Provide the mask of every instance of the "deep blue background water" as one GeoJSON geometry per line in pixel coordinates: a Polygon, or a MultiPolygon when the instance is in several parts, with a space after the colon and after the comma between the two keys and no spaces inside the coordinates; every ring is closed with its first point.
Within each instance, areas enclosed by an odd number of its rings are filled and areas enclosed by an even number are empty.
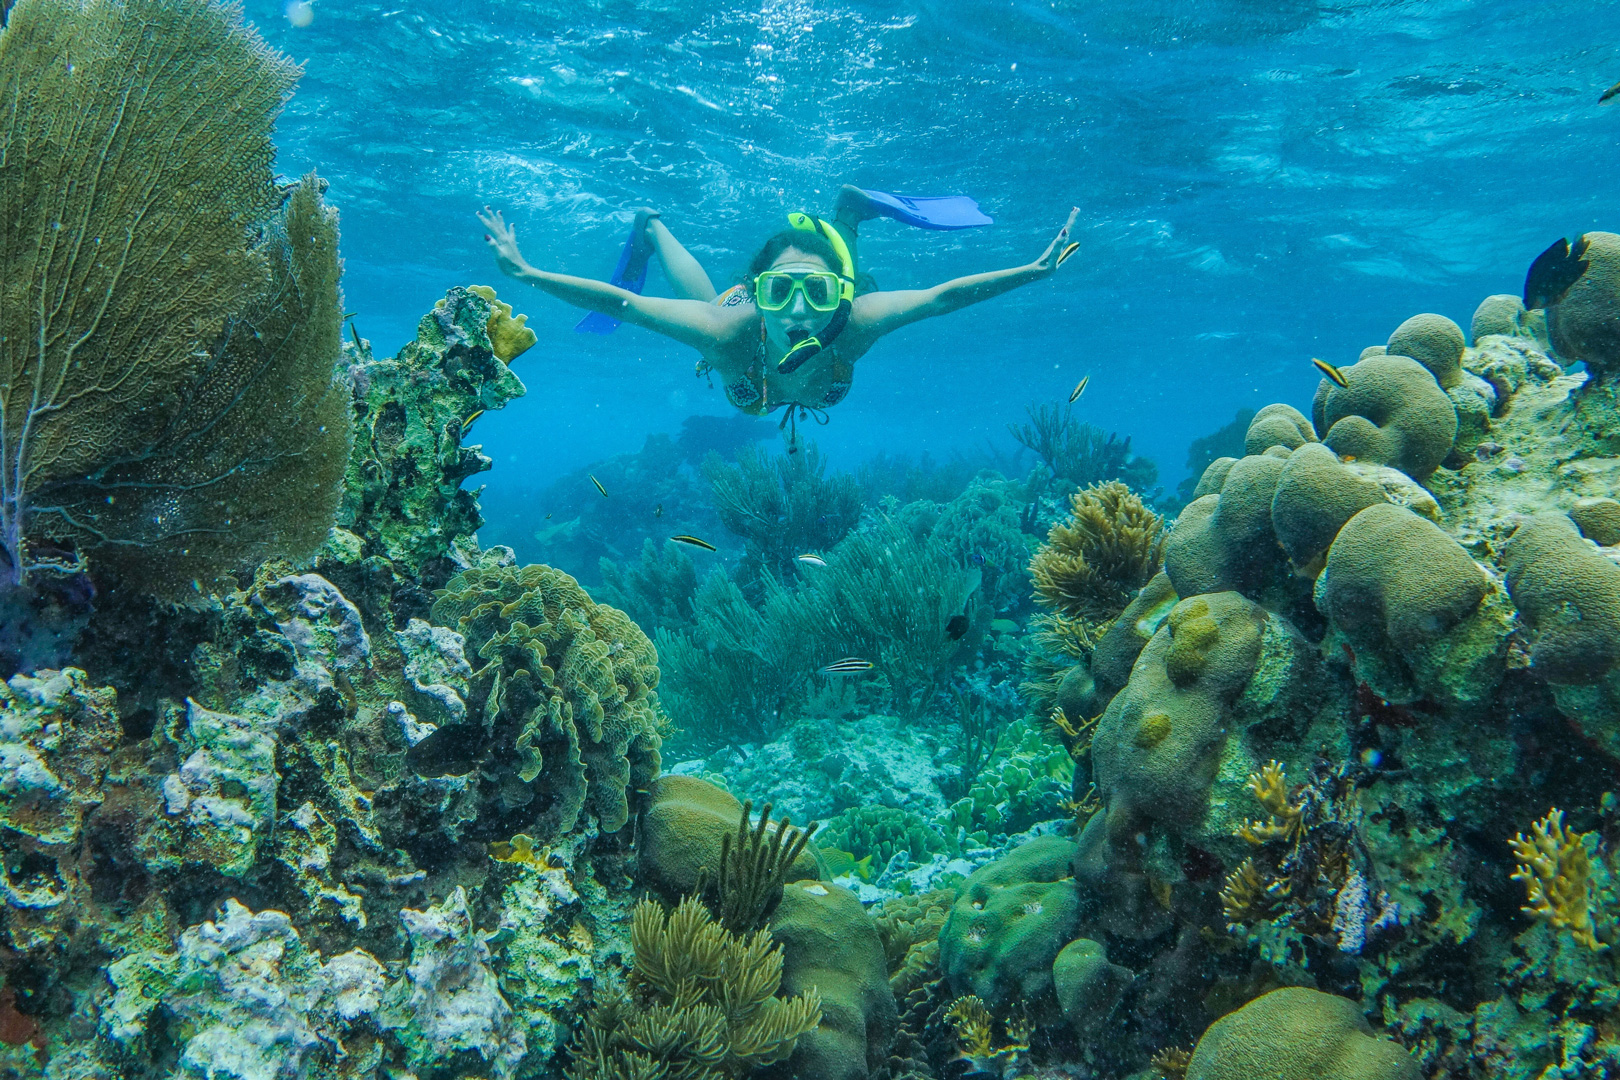
{"type": "Polygon", "coordinates": [[[1528,262],[1557,235],[1620,226],[1620,107],[1598,107],[1598,94],[1620,77],[1620,0],[1345,0],[1091,0],[880,4],[827,0],[777,2],[317,1],[308,27],[291,26],[277,0],[247,0],[247,16],[307,70],[279,128],[282,171],[321,170],[343,215],[346,297],[361,332],[388,354],[410,337],[417,319],[451,284],[495,283],[540,334],[540,344],[515,364],[531,395],[480,421],[479,436],[499,463],[487,483],[531,487],[603,455],[639,449],[647,432],[676,430],[688,414],[726,412],[721,394],[692,377],[694,354],[634,327],[602,339],[572,333],[578,312],[525,286],[499,281],[472,212],[484,202],[505,209],[535,266],[605,277],[635,206],[654,205],[723,284],[790,209],[826,207],[841,181],[914,194],[971,192],[998,221],[990,228],[941,235],[877,221],[863,229],[863,262],[884,287],[912,287],[1035,258],[1075,204],[1084,248],[1056,277],[955,316],[899,331],[862,360],[854,391],[815,437],[836,463],[851,465],[879,449],[933,452],[999,439],[1027,402],[1064,396],[1082,373],[1094,374],[1080,417],[1133,436],[1175,485],[1188,440],[1223,424],[1239,406],[1307,402],[1317,380],[1309,356],[1347,363],[1410,315],[1431,309],[1466,323],[1485,294],[1518,291],[1528,262]]]}

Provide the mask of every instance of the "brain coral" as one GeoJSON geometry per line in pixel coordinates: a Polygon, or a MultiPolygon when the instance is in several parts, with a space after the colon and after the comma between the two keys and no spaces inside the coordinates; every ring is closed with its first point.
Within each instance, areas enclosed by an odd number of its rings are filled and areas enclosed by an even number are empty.
{"type": "Polygon", "coordinates": [[[1582,684],[1595,683],[1620,664],[1620,567],[1600,553],[1592,542],[1582,537],[1567,514],[1541,514],[1517,528],[1504,550],[1507,588],[1520,614],[1536,633],[1532,657],[1532,666],[1554,684],[1582,684]]]}
{"type": "Polygon", "coordinates": [[[1620,235],[1606,232],[1588,232],[1576,241],[1576,249],[1585,241],[1583,256],[1588,262],[1587,269],[1559,302],[1547,309],[1552,345],[1563,358],[1584,361],[1588,368],[1599,374],[1612,374],[1620,370],[1620,235]]]}
{"type": "Polygon", "coordinates": [[[1378,503],[1360,511],[1345,524],[1329,550],[1326,566],[1316,585],[1317,605],[1354,650],[1358,675],[1386,699],[1408,701],[1427,696],[1438,700],[1471,701],[1489,693],[1501,676],[1507,628],[1498,611],[1492,582],[1461,546],[1432,522],[1394,503],[1378,503]]]}
{"type": "Polygon", "coordinates": [[[636,625],[619,610],[594,603],[571,576],[547,566],[510,567],[487,563],[451,577],[432,607],[433,622],[454,626],[466,637],[466,654],[484,661],[470,678],[469,715],[482,721],[444,726],[412,748],[411,764],[421,775],[473,774],[483,783],[478,828],[501,840],[521,830],[545,843],[574,829],[583,810],[594,814],[603,832],[615,832],[629,820],[629,791],[647,786],[659,770],[660,713],[654,689],[659,679],[656,649],[636,625]]]}
{"type": "Polygon", "coordinates": [[[1249,455],[1231,465],[1218,494],[1201,496],[1184,509],[1165,544],[1165,570],[1178,595],[1185,596],[1230,590],[1253,594],[1263,588],[1271,571],[1280,563],[1280,553],[1271,523],[1271,506],[1285,460],[1271,455],[1249,455]]]}
{"type": "Polygon", "coordinates": [[[1053,963],[1064,944],[1074,937],[1080,902],[1070,867],[1077,847],[1073,842],[1054,836],[1040,836],[970,874],[940,932],[940,963],[954,994],[976,994],[995,1011],[1018,1005],[1055,1018],[1059,1011],[1053,983],[1053,963]]]}
{"type": "Polygon", "coordinates": [[[1449,453],[1456,435],[1458,422],[1455,406],[1427,369],[1410,357],[1377,354],[1341,370],[1349,385],[1341,388],[1325,379],[1320,383],[1314,407],[1317,429],[1326,431],[1322,441],[1338,454],[1396,468],[1419,480],[1427,478],[1449,453]]]}
{"type": "Polygon", "coordinates": [[[1605,497],[1590,497],[1578,499],[1569,514],[1583,536],[1601,546],[1612,546],[1620,543],[1620,501],[1605,497]]]}
{"type": "Polygon", "coordinates": [[[1281,471],[1271,507],[1272,527],[1298,572],[1313,575],[1341,527],[1362,508],[1387,500],[1381,486],[1341,463],[1337,455],[1322,444],[1311,444],[1294,451],[1281,471]]]}
{"type": "Polygon", "coordinates": [[[1410,357],[1427,369],[1443,389],[1449,389],[1459,383],[1463,375],[1461,362],[1466,343],[1462,330],[1453,320],[1438,314],[1419,314],[1404,321],[1390,337],[1385,350],[1388,355],[1410,357]]]}
{"type": "Polygon", "coordinates": [[[1249,455],[1261,454],[1273,446],[1280,445],[1292,450],[1317,439],[1316,433],[1309,419],[1291,405],[1276,403],[1262,408],[1251,421],[1245,437],[1245,452],[1249,455]]]}
{"type": "Polygon", "coordinates": [[[1520,337],[1540,342],[1546,348],[1546,334],[1545,313],[1539,310],[1527,313],[1519,296],[1512,294],[1498,294],[1487,297],[1478,307],[1471,320],[1470,335],[1476,345],[1486,335],[1496,335],[1520,337]]]}
{"type": "Polygon", "coordinates": [[[804,994],[814,987],[820,996],[821,1020],[817,1028],[800,1036],[795,1052],[786,1064],[786,1074],[797,1080],[863,1080],[885,1066],[897,1026],[897,1005],[890,987],[887,957],[876,926],[852,891],[807,879],[787,885],[770,922],[770,934],[781,944],[784,956],[782,986],[787,994],[804,994]]]}
{"type": "Polygon", "coordinates": [[[1201,1037],[1186,1072],[1187,1080],[1419,1080],[1417,1062],[1397,1043],[1375,1036],[1359,1008],[1350,1000],[1303,987],[1286,987],[1272,991],[1216,1021],[1201,1037]]]}

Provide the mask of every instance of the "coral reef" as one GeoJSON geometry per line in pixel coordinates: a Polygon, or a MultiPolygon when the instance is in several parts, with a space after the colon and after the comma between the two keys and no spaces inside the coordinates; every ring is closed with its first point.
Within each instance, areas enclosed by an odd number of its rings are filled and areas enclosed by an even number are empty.
{"type": "Polygon", "coordinates": [[[1047,608],[1062,616],[1106,622],[1118,614],[1136,591],[1158,572],[1163,558],[1163,519],[1146,508],[1125,484],[1116,481],[1085,488],[1071,496],[1069,520],[1054,525],[1029,565],[1037,598],[1047,608]]]}
{"type": "Polygon", "coordinates": [[[1049,470],[1052,480],[1065,487],[1084,487],[1118,479],[1139,493],[1153,488],[1158,476],[1157,466],[1150,460],[1131,453],[1129,436],[1121,440],[1115,432],[1107,434],[1074,418],[1072,404],[1048,403],[1028,406],[1028,423],[1007,426],[1015,440],[1035,453],[1049,470]]]}
{"type": "Polygon", "coordinates": [[[1376,1037],[1353,1001],[1305,988],[1281,988],[1263,996],[1216,1022],[1197,1044],[1187,1068],[1187,1080],[1240,1080],[1261,1075],[1280,1080],[1418,1080],[1417,1064],[1400,1045],[1376,1037]]]}
{"type": "Polygon", "coordinates": [[[362,556],[379,556],[402,569],[404,578],[424,577],[429,588],[438,587],[465,558],[462,550],[481,524],[476,491],[461,488],[462,481],[491,467],[491,460],[476,447],[462,446],[463,429],[478,412],[500,408],[526,392],[522,383],[507,367],[488,336],[488,324],[496,313],[491,301],[461,287],[452,289],[419,323],[416,338],[391,358],[374,358],[368,345],[350,350],[351,370],[355,388],[356,433],[337,524],[357,537],[362,556]]]}
{"type": "Polygon", "coordinates": [[[617,609],[594,603],[569,575],[545,566],[515,567],[485,564],[458,573],[433,602],[432,617],[441,624],[454,624],[470,652],[486,662],[469,676],[468,715],[484,719],[441,726],[411,748],[411,766],[422,776],[458,775],[458,761],[489,760],[467,796],[478,800],[483,827],[508,836],[521,823],[545,843],[573,830],[583,812],[590,812],[603,832],[616,832],[628,822],[630,791],[645,788],[659,771],[660,717],[655,689],[659,680],[656,651],[640,629],[617,609]]]}
{"type": "Polygon", "coordinates": [[[744,938],[721,928],[698,901],[689,897],[667,915],[656,902],[644,901],[635,908],[631,936],[635,955],[630,977],[633,998],[612,994],[594,1007],[570,1049],[569,1080],[626,1080],[667,1075],[706,1080],[736,1077],[787,1058],[822,1019],[823,1005],[815,988],[786,999],[776,995],[783,982],[784,950],[763,930],[744,938]]]}

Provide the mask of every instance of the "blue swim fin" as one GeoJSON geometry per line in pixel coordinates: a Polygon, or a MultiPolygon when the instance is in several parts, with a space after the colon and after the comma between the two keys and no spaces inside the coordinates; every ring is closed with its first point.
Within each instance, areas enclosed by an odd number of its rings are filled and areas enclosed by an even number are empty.
{"type": "MultiPolygon", "coordinates": [[[[616,267],[608,280],[611,284],[640,295],[645,285],[648,266],[654,251],[652,244],[646,237],[645,228],[651,212],[637,211],[631,233],[622,247],[616,267]]],[[[620,320],[598,312],[590,312],[575,327],[576,332],[605,335],[613,332],[620,324],[620,320]]]]}
{"type": "Polygon", "coordinates": [[[860,189],[871,201],[877,213],[915,227],[937,230],[954,230],[993,224],[993,219],[983,213],[974,199],[967,196],[921,197],[901,196],[874,190],[860,189]]]}

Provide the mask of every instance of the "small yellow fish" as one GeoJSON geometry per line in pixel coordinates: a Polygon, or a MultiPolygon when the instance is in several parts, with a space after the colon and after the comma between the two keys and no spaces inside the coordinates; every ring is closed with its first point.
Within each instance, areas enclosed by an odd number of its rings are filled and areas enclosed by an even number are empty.
{"type": "Polygon", "coordinates": [[[1339,368],[1320,359],[1312,358],[1311,364],[1325,377],[1341,388],[1348,387],[1348,380],[1339,368]]]}
{"type": "Polygon", "coordinates": [[[478,409],[473,412],[463,421],[461,427],[463,436],[469,431],[472,426],[487,410],[483,409],[478,409]]]}
{"type": "Polygon", "coordinates": [[[713,552],[717,550],[715,546],[699,538],[688,535],[682,534],[670,537],[671,541],[692,546],[708,551],[713,552]]]}
{"type": "Polygon", "coordinates": [[[589,929],[582,920],[575,918],[567,933],[567,937],[570,943],[578,950],[584,952],[591,952],[594,947],[594,938],[589,929]]]}
{"type": "Polygon", "coordinates": [[[1057,259],[1056,266],[1060,266],[1069,258],[1078,251],[1081,245],[1077,242],[1073,242],[1066,246],[1057,259]]]}
{"type": "Polygon", "coordinates": [[[1089,373],[1083,376],[1069,396],[1068,401],[1071,404],[1078,400],[1089,384],[1089,373]]]}
{"type": "Polygon", "coordinates": [[[845,657],[819,669],[817,674],[828,675],[834,675],[855,674],[872,669],[874,665],[871,661],[854,657],[845,657]]]}
{"type": "Polygon", "coordinates": [[[608,494],[603,486],[594,476],[588,474],[588,477],[599,492],[604,498],[608,497],[608,494]]]}
{"type": "Polygon", "coordinates": [[[1616,83],[1603,93],[1600,97],[1599,104],[1605,104],[1620,94],[1620,83],[1616,83]]]}
{"type": "Polygon", "coordinates": [[[797,561],[810,566],[823,567],[827,565],[826,561],[818,555],[811,553],[797,555],[797,561]]]}

